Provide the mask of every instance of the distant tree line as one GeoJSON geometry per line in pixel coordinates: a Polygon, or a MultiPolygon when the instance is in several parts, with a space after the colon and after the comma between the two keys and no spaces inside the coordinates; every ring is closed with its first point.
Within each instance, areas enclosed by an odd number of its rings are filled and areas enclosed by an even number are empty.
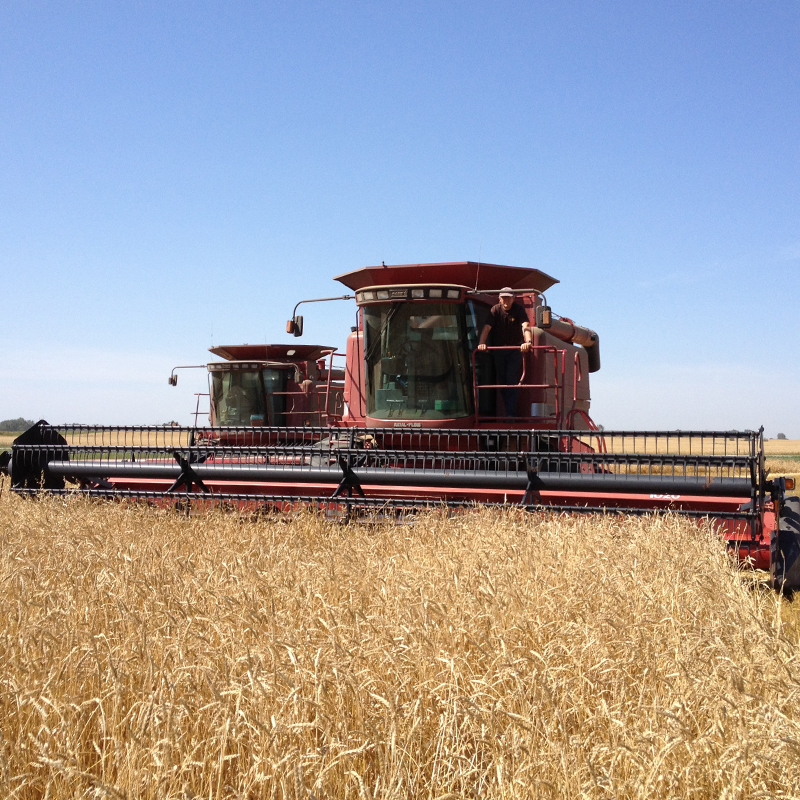
{"type": "Polygon", "coordinates": [[[0,431],[5,432],[15,432],[24,431],[34,425],[34,421],[23,419],[25,418],[19,418],[0,421],[0,431]]]}

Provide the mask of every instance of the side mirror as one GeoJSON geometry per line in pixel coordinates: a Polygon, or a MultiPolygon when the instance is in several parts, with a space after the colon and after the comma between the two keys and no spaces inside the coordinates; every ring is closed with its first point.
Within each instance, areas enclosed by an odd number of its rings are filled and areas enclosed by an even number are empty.
{"type": "Polygon", "coordinates": [[[542,306],[536,307],[536,326],[543,329],[551,328],[552,318],[552,312],[550,306],[542,306]]]}
{"type": "Polygon", "coordinates": [[[168,379],[168,383],[172,386],[176,386],[178,381],[178,377],[177,373],[173,373],[168,379]]]}
{"type": "Polygon", "coordinates": [[[303,316],[296,316],[286,322],[286,333],[292,334],[296,337],[302,336],[303,332],[303,316]]]}

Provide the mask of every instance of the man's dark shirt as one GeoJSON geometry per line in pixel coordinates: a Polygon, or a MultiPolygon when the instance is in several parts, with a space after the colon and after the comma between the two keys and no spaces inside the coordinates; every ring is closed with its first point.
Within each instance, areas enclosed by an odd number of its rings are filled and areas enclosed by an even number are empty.
{"type": "Polygon", "coordinates": [[[501,302],[492,307],[487,323],[492,328],[492,342],[494,346],[520,346],[524,341],[522,326],[528,320],[523,306],[514,302],[508,312],[504,309],[501,302]]]}

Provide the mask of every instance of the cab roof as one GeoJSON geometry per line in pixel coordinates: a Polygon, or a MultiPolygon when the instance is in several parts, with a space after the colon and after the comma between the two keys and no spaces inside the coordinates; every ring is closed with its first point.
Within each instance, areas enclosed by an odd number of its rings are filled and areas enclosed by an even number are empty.
{"type": "Polygon", "coordinates": [[[393,286],[405,284],[446,284],[464,286],[483,292],[495,292],[506,286],[516,290],[532,290],[544,292],[559,281],[536,269],[466,261],[411,264],[368,266],[336,276],[336,280],[353,290],[376,286],[393,286]]]}
{"type": "Polygon", "coordinates": [[[312,361],[321,358],[325,353],[336,350],[336,348],[316,345],[298,344],[243,344],[212,347],[208,350],[215,355],[230,361],[264,360],[293,362],[304,361],[312,361]]]}

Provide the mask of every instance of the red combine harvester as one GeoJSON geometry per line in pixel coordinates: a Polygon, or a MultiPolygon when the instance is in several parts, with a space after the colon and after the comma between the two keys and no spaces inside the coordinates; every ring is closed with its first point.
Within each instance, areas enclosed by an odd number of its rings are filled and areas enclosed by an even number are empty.
{"type": "Polygon", "coordinates": [[[355,299],[358,314],[344,353],[314,345],[245,345],[211,348],[223,360],[201,365],[209,373],[209,427],[153,427],[51,426],[42,421],[16,439],[5,467],[16,493],[77,492],[97,497],[128,498],[200,508],[219,505],[280,510],[306,506],[347,514],[400,512],[427,506],[515,505],[526,510],[639,514],[670,511],[710,521],[745,562],[770,571],[775,587],[789,591],[800,587],[800,500],[786,496],[787,480],[766,478],[761,431],[600,431],[590,417],[589,376],[600,368],[598,334],[552,312],[543,294],[558,281],[537,270],[471,262],[366,267],[337,277],[355,295],[300,301],[286,331],[300,337],[304,319],[296,313],[300,303],[355,299]],[[480,346],[500,290],[511,287],[529,347],[520,356],[519,344],[480,346]],[[509,383],[508,357],[518,358],[519,367],[509,383]]]}

